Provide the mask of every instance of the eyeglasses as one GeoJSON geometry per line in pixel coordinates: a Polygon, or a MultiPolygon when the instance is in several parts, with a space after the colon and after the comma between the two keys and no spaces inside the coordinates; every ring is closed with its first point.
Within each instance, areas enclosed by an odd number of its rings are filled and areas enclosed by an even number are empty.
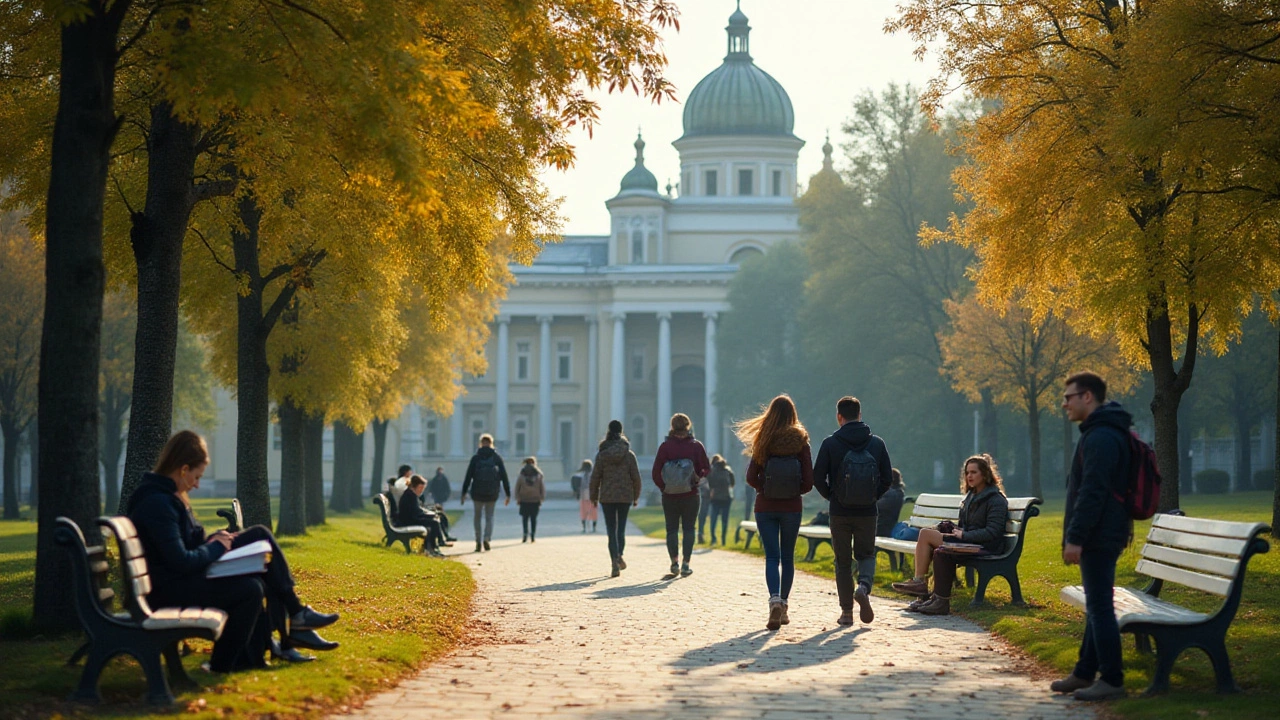
{"type": "Polygon", "coordinates": [[[1069,402],[1072,397],[1083,395],[1086,391],[1080,391],[1072,393],[1065,393],[1063,396],[1063,402],[1069,402]]]}

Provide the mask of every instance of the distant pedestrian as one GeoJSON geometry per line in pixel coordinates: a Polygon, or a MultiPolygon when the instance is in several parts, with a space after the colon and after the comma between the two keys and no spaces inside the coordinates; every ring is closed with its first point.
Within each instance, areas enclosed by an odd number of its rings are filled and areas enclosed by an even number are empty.
{"type": "Polygon", "coordinates": [[[803,509],[802,496],[813,488],[813,472],[808,433],[800,422],[794,403],[787,395],[778,395],[760,415],[737,422],[734,430],[751,458],[745,475],[747,484],[756,489],[755,512],[758,536],[765,553],[765,580],[769,595],[769,614],[766,627],[772,631],[789,622],[788,600],[794,577],[794,555],[803,509]]]}
{"type": "Polygon", "coordinates": [[[708,484],[703,482],[698,484],[699,502],[699,507],[697,521],[697,544],[703,544],[706,542],[705,537],[705,526],[711,509],[710,502],[710,493],[708,484]]]}
{"type": "Polygon", "coordinates": [[[504,506],[510,503],[511,494],[508,476],[501,458],[493,448],[493,437],[487,433],[480,435],[478,449],[471,459],[466,472],[461,493],[461,503],[465,506],[469,493],[473,499],[474,525],[476,537],[476,552],[489,551],[492,534],[494,509],[500,492],[505,494],[504,506]]]}
{"type": "Polygon", "coordinates": [[[723,456],[716,454],[711,459],[711,470],[707,477],[707,481],[711,523],[710,534],[712,546],[716,544],[716,522],[720,521],[720,545],[727,544],[727,529],[731,504],[734,498],[735,477],[723,456]]]}
{"type": "Polygon", "coordinates": [[[611,420],[605,436],[599,445],[594,466],[584,461],[584,467],[591,467],[589,487],[583,494],[593,505],[599,503],[603,505],[609,551],[612,563],[611,576],[616,577],[627,567],[623,557],[627,517],[630,508],[638,505],[642,490],[642,483],[635,454],[630,449],[629,441],[623,434],[623,426],[619,420],[611,420]]]}
{"type": "Polygon", "coordinates": [[[1116,402],[1106,400],[1106,382],[1096,374],[1083,372],[1067,378],[1062,403],[1069,420],[1080,423],[1080,437],[1072,459],[1064,520],[1063,559],[1068,565],[1079,564],[1086,600],[1085,630],[1073,674],[1051,684],[1054,692],[1071,692],[1078,700],[1103,700],[1125,696],[1120,637],[1113,599],[1117,559],[1132,537],[1132,522],[1123,501],[1130,479],[1131,450],[1129,440],[1132,416],[1116,402]]]}
{"type": "Polygon", "coordinates": [[[905,503],[905,484],[899,469],[893,467],[892,474],[892,479],[889,490],[877,500],[877,526],[876,535],[882,537],[891,537],[893,529],[899,521],[902,508],[905,503]]]}
{"type": "Polygon", "coordinates": [[[406,489],[413,473],[413,468],[409,465],[405,464],[398,467],[397,475],[389,491],[391,499],[393,503],[393,507],[397,507],[406,489]]]}
{"type": "Polygon", "coordinates": [[[434,475],[428,483],[427,491],[435,503],[441,505],[445,504],[451,496],[452,491],[451,484],[442,467],[437,467],[434,475]]]}
{"type": "Polygon", "coordinates": [[[838,400],[836,418],[839,428],[823,441],[814,464],[814,486],[829,503],[831,543],[835,557],[835,576],[841,611],[838,624],[852,625],[852,608],[855,601],[859,605],[861,622],[870,623],[875,619],[870,597],[875,570],[875,538],[877,530],[877,502],[889,489],[892,479],[892,464],[883,439],[872,433],[868,425],[862,421],[861,403],[851,395],[838,400]],[[853,564],[856,560],[858,570],[856,590],[853,578],[853,564]]]}
{"type": "Polygon", "coordinates": [[[522,521],[523,542],[536,542],[537,520],[541,504],[544,502],[546,493],[543,474],[539,468],[535,457],[524,458],[522,469],[517,475],[515,495],[522,521]]]}
{"type": "Polygon", "coordinates": [[[588,522],[590,522],[592,534],[597,531],[598,511],[596,504],[592,502],[589,488],[590,480],[593,470],[593,462],[588,459],[584,459],[578,472],[571,477],[571,485],[575,497],[579,502],[579,510],[583,535],[587,532],[588,522]]]}
{"type": "Polygon", "coordinates": [[[699,483],[710,471],[710,465],[703,445],[694,438],[692,422],[688,416],[677,412],[671,419],[669,434],[657,451],[652,470],[652,478],[662,493],[668,553],[671,559],[671,575],[689,576],[692,572],[690,562],[695,538],[694,532],[699,506],[699,483]],[[678,562],[682,551],[683,563],[678,562]],[[683,531],[683,544],[679,542],[683,531]]]}

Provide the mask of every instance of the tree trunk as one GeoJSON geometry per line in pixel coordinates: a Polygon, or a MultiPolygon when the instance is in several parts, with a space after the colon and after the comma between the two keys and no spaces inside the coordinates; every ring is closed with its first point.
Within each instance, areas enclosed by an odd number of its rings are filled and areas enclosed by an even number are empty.
{"type": "Polygon", "coordinates": [[[362,483],[364,448],[364,430],[357,434],[353,433],[352,444],[352,454],[349,471],[349,476],[346,486],[348,494],[347,505],[347,510],[354,510],[363,508],[363,492],[362,483]]]}
{"type": "Polygon", "coordinates": [[[1235,477],[1231,485],[1234,492],[1253,490],[1252,483],[1251,434],[1252,424],[1252,418],[1237,412],[1234,417],[1235,432],[1236,440],[1235,477]]]}
{"type": "Polygon", "coordinates": [[[267,341],[269,329],[263,318],[263,290],[258,253],[259,229],[261,213],[253,196],[245,196],[238,201],[238,215],[245,229],[232,231],[235,269],[249,277],[248,292],[237,298],[237,405],[236,494],[241,503],[246,526],[271,525],[270,494],[267,465],[270,415],[269,385],[270,367],[267,360],[267,341]]]}
{"type": "Polygon", "coordinates": [[[1074,423],[1069,419],[1065,410],[1061,410],[1062,426],[1062,475],[1064,488],[1070,474],[1072,461],[1074,452],[1075,439],[1072,432],[1074,423]]]}
{"type": "Polygon", "coordinates": [[[983,451],[995,458],[999,457],[999,448],[998,444],[999,434],[999,427],[998,406],[994,403],[990,390],[984,390],[982,394],[981,419],[981,431],[983,451]]]}
{"type": "Polygon", "coordinates": [[[124,414],[128,406],[119,409],[117,400],[109,397],[102,418],[101,458],[104,474],[104,480],[106,489],[104,511],[109,513],[114,512],[120,514],[125,514],[125,503],[120,500],[120,479],[118,475],[119,462],[123,452],[124,414]]]}
{"type": "MultiPolygon", "coordinates": [[[[1271,525],[1273,537],[1280,537],[1280,364],[1277,364],[1277,376],[1275,438],[1273,461],[1273,516],[1271,525]]],[[[1280,345],[1280,333],[1277,333],[1278,345],[1280,345]]]]}
{"type": "Polygon", "coordinates": [[[36,422],[32,422],[28,427],[28,447],[30,470],[30,476],[29,503],[33,511],[38,510],[39,462],[38,417],[36,422]]]}
{"type": "Polygon", "coordinates": [[[21,431],[16,424],[6,420],[0,423],[4,440],[3,463],[3,518],[7,520],[20,518],[20,507],[18,493],[19,482],[17,465],[19,440],[21,436],[21,431]]]}
{"type": "Polygon", "coordinates": [[[92,545],[100,539],[94,520],[100,512],[98,434],[99,355],[105,269],[102,243],[104,198],[112,143],[118,128],[113,95],[118,54],[116,45],[121,23],[130,6],[130,0],[85,2],[84,15],[62,27],[60,34],[59,100],[52,133],[50,174],[46,206],[46,285],[38,386],[39,480],[45,500],[39,505],[37,551],[33,595],[33,625],[45,632],[78,628],[73,595],[66,590],[72,578],[67,552],[53,541],[57,518],[64,515],[78,524],[92,545]]]}
{"type": "MultiPolygon", "coordinates": [[[[329,503],[328,508],[336,513],[347,512],[350,495],[349,485],[351,481],[351,464],[354,440],[354,433],[345,422],[338,421],[333,423],[333,448],[332,479],[329,503]]],[[[357,476],[356,483],[360,482],[357,476]]]]}
{"type": "MultiPolygon", "coordinates": [[[[1178,449],[1179,406],[1193,376],[1197,352],[1199,311],[1193,303],[1188,312],[1189,319],[1181,369],[1174,369],[1173,335],[1168,310],[1167,294],[1160,290],[1158,295],[1153,294],[1151,304],[1147,312],[1147,348],[1153,376],[1154,391],[1151,406],[1155,429],[1155,450],[1162,478],[1180,478],[1181,460],[1178,449]]],[[[1162,482],[1159,508],[1162,512],[1178,508],[1181,504],[1179,482],[1162,482]]]]}
{"type": "Polygon", "coordinates": [[[1181,493],[1191,494],[1193,490],[1193,464],[1190,457],[1192,437],[1192,424],[1184,420],[1192,408],[1185,402],[1179,409],[1179,426],[1178,430],[1179,452],[1179,458],[1186,460],[1181,463],[1178,476],[1161,475],[1169,482],[1177,482],[1181,493]]]}
{"type": "Polygon", "coordinates": [[[370,484],[370,496],[376,495],[383,490],[384,481],[383,477],[387,431],[390,420],[376,419],[372,422],[374,445],[374,449],[371,486],[370,484]]]}
{"type": "Polygon", "coordinates": [[[1032,398],[1029,404],[1029,422],[1028,426],[1030,442],[1030,493],[1032,497],[1043,498],[1040,472],[1041,468],[1041,446],[1040,409],[1036,399],[1032,398]]]}
{"type": "Polygon", "coordinates": [[[193,180],[197,155],[198,127],[174,118],[172,106],[166,102],[152,106],[148,139],[148,183],[144,211],[132,215],[131,242],[137,269],[137,316],[132,393],[132,409],[128,430],[128,445],[118,512],[123,512],[129,497],[141,480],[142,473],[152,467],[172,431],[174,371],[177,341],[182,249],[195,199],[193,180]]]}
{"type": "Polygon", "coordinates": [[[281,475],[279,521],[276,534],[280,536],[306,534],[306,502],[305,471],[306,458],[304,436],[306,419],[303,411],[287,398],[278,405],[279,427],[281,435],[281,475]]]}
{"type": "Polygon", "coordinates": [[[303,465],[306,490],[305,516],[307,526],[324,524],[326,520],[323,481],[323,438],[325,426],[324,413],[308,413],[304,423],[304,438],[303,443],[304,461],[303,465]]]}

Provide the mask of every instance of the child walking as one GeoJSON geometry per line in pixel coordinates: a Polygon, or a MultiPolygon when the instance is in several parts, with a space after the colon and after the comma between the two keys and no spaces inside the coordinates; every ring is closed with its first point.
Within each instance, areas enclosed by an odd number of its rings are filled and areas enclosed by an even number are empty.
{"type": "Polygon", "coordinates": [[[526,457],[523,462],[523,466],[518,475],[515,494],[522,520],[523,537],[522,542],[532,542],[536,541],[537,519],[541,505],[545,498],[545,489],[543,472],[537,467],[536,457],[526,457]]]}

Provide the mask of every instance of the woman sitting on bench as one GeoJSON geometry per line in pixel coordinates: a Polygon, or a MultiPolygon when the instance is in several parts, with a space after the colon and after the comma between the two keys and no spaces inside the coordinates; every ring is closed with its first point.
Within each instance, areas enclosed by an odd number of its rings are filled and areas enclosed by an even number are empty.
{"type": "Polygon", "coordinates": [[[919,597],[908,606],[907,610],[932,615],[949,615],[951,592],[955,582],[958,564],[964,558],[998,553],[1003,549],[1008,512],[1008,503],[995,461],[987,454],[968,458],[964,464],[960,482],[964,497],[958,515],[958,523],[943,521],[935,528],[921,528],[915,551],[915,577],[910,581],[893,583],[894,590],[919,597]],[[948,544],[961,543],[982,546],[977,552],[958,552],[948,544]],[[934,585],[932,595],[928,589],[927,572],[932,561],[934,568],[934,585]]]}
{"type": "Polygon", "coordinates": [[[294,646],[325,650],[337,647],[314,632],[338,620],[338,614],[322,614],[302,604],[294,590],[294,582],[283,553],[269,529],[258,525],[233,534],[221,530],[207,537],[185,497],[190,490],[197,488],[210,459],[205,441],[195,432],[181,431],[169,438],[153,472],[144,473],[142,483],[129,498],[127,512],[137,529],[148,563],[152,580],[151,603],[157,607],[216,607],[228,613],[225,629],[214,646],[208,667],[213,673],[265,666],[263,659],[272,628],[281,630],[290,649],[294,646]],[[268,541],[273,549],[265,573],[206,579],[208,567],[230,549],[260,540],[268,541]],[[271,625],[260,624],[264,596],[271,625]]]}

